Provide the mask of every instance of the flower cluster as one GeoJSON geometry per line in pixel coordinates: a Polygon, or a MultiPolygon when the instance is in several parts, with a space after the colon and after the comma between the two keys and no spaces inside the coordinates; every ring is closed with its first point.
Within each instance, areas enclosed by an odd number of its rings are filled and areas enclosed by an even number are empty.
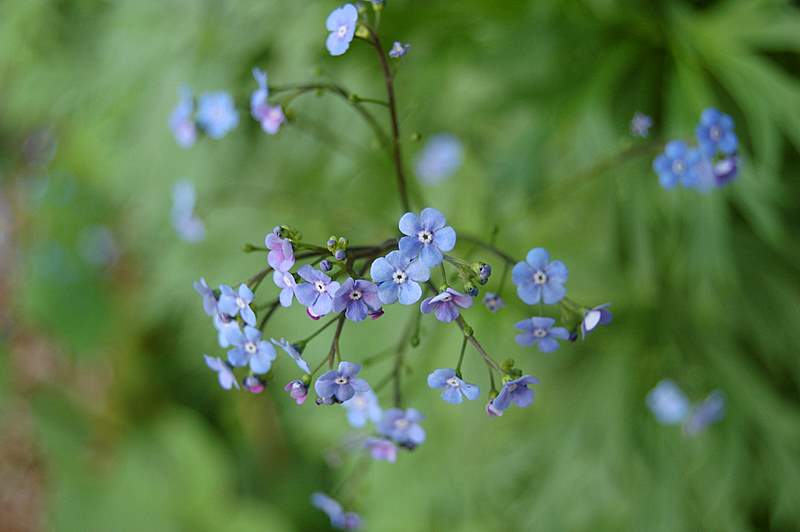
{"type": "Polygon", "coordinates": [[[692,405],[682,390],[672,381],[667,379],[659,382],[649,393],[646,399],[647,406],[653,413],[657,421],[664,425],[682,425],[684,433],[689,436],[694,436],[705,430],[708,426],[722,419],[725,412],[725,401],[724,394],[719,390],[714,390],[702,402],[692,405]]]}
{"type": "Polygon", "coordinates": [[[738,173],[738,158],[737,154],[738,140],[734,130],[734,123],[731,117],[713,108],[703,110],[695,135],[698,145],[694,147],[681,140],[674,140],[667,143],[664,152],[653,161],[653,168],[657,174],[661,185],[669,190],[679,184],[683,187],[706,191],[714,187],[721,187],[734,179],[738,173]]]}

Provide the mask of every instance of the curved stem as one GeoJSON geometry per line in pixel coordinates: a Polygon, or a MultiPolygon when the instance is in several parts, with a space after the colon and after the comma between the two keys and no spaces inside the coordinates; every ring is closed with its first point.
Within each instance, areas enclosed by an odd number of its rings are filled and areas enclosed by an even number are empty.
{"type": "Polygon", "coordinates": [[[492,244],[484,241],[474,236],[466,234],[459,234],[458,238],[462,241],[469,242],[486,250],[494,254],[509,264],[514,264],[518,261],[513,257],[492,244]]]}

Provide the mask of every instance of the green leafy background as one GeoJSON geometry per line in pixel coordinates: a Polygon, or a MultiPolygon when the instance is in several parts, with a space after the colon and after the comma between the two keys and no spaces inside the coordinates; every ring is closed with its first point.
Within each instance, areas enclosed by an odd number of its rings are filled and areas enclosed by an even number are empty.
{"type": "MultiPolygon", "coordinates": [[[[326,55],[324,21],[335,2],[255,0],[2,0],[0,4],[0,408],[0,500],[5,530],[112,531],[325,530],[328,521],[307,502],[312,490],[332,491],[344,479],[370,530],[724,531],[800,528],[800,276],[798,156],[800,133],[800,9],[784,0],[676,1],[641,0],[437,1],[389,0],[380,25],[385,39],[411,42],[411,53],[398,65],[397,86],[404,150],[409,163],[421,147],[410,135],[451,131],[466,143],[465,164],[447,183],[423,190],[428,203],[442,210],[457,230],[484,236],[499,225],[498,243],[516,257],[540,245],[570,266],[569,294],[584,303],[614,302],[615,322],[583,343],[566,345],[550,356],[515,346],[512,323],[531,313],[508,292],[509,307],[494,317],[478,306],[467,314],[479,337],[498,358],[510,356],[542,381],[534,407],[489,420],[479,404],[448,406],[423,384],[429,370],[455,363],[459,332],[424,317],[421,346],[409,352],[406,399],[427,414],[428,442],[396,463],[331,467],[325,459],[348,432],[342,411],[293,405],[280,387],[296,375],[284,357],[265,395],[225,394],[202,363],[202,352],[222,354],[190,283],[203,275],[213,284],[239,282],[264,266],[264,256],[239,252],[244,242],[258,243],[274,224],[289,223],[320,244],[333,232],[361,244],[390,236],[400,212],[391,167],[356,115],[338,98],[308,95],[291,103],[295,120],[275,137],[265,136],[246,113],[252,65],[262,66],[275,84],[321,79],[337,81],[362,96],[382,97],[384,90],[373,50],[358,42],[340,59],[326,55]],[[698,115],[710,105],[733,115],[741,141],[742,170],[737,182],[708,194],[660,188],[649,164],[664,138],[690,138],[698,115]],[[240,127],[220,141],[203,140],[187,151],[177,147],[166,124],[179,86],[186,83],[197,91],[229,89],[241,105],[240,127]],[[695,402],[717,387],[727,395],[727,418],[694,439],[656,423],[643,404],[646,393],[662,378],[674,378],[695,402]],[[180,177],[195,182],[208,238],[196,246],[177,239],[169,220],[171,186],[180,177]],[[97,224],[111,229],[121,256],[109,269],[91,266],[80,257],[81,234],[97,224]],[[628,121],[637,109],[654,116],[653,140],[636,142],[628,135],[628,121]],[[55,157],[30,157],[35,138],[54,138],[55,157]]],[[[341,347],[356,361],[395,343],[410,310],[392,307],[382,320],[345,328],[341,347]]],[[[277,313],[267,333],[297,340],[312,329],[301,308],[277,313]]],[[[479,358],[469,352],[464,374],[488,388],[479,358]]],[[[313,362],[328,351],[323,338],[306,351],[313,362]]],[[[268,281],[258,296],[263,302],[275,296],[268,281]]],[[[389,369],[378,366],[366,375],[375,382],[389,369]]]]}

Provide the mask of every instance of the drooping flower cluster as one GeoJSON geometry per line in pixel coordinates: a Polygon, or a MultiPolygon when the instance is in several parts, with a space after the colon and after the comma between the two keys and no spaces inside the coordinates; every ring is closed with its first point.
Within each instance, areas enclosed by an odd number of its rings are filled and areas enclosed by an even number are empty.
{"type": "Polygon", "coordinates": [[[705,430],[710,425],[722,419],[725,412],[725,401],[724,394],[719,390],[712,391],[705,400],[693,406],[682,390],[672,381],[667,379],[659,382],[647,395],[646,403],[658,422],[665,425],[682,425],[685,435],[694,436],[705,430]]]}
{"type": "Polygon", "coordinates": [[[680,140],[674,140],[667,143],[664,152],[653,161],[653,167],[662,186],[668,190],[678,185],[703,191],[707,191],[714,187],[721,187],[734,179],[738,173],[738,158],[737,154],[738,140],[734,130],[734,123],[731,117],[713,108],[704,109],[695,131],[695,136],[698,143],[698,147],[693,147],[680,140]]]}

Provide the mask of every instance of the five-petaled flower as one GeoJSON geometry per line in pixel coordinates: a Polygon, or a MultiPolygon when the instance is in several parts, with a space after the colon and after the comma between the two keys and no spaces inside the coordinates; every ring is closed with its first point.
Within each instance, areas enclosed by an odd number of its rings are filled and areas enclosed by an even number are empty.
{"type": "Polygon", "coordinates": [[[220,311],[229,316],[234,317],[241,315],[242,319],[249,325],[254,326],[256,323],[256,316],[250,306],[254,298],[254,294],[246,284],[241,284],[237,292],[233,290],[230,286],[224,285],[220,285],[221,296],[219,300],[218,307],[220,311]]]}
{"type": "Polygon", "coordinates": [[[195,142],[197,138],[197,129],[193,118],[194,108],[193,96],[191,90],[186,87],[182,87],[179,91],[179,101],[170,116],[169,124],[177,143],[184,148],[191,147],[195,142]]]}
{"type": "Polygon", "coordinates": [[[335,294],[333,302],[333,310],[338,313],[345,309],[345,316],[352,321],[363,321],[370,313],[377,312],[381,307],[381,301],[378,295],[378,287],[373,283],[366,280],[354,280],[349,277],[341,284],[341,286],[335,294]]]}
{"type": "Polygon", "coordinates": [[[381,418],[382,412],[376,394],[370,389],[365,391],[356,393],[352,398],[343,402],[342,406],[346,409],[348,422],[352,427],[359,428],[364,427],[368,422],[377,423],[381,418]]]}
{"type": "Polygon", "coordinates": [[[295,288],[295,294],[299,302],[303,305],[307,307],[310,314],[313,318],[318,318],[331,312],[333,308],[333,297],[340,288],[340,284],[329,277],[320,271],[315,269],[309,265],[303,265],[297,272],[299,276],[307,282],[299,284],[295,288]]]}
{"type": "Polygon", "coordinates": [[[427,378],[428,386],[433,389],[443,389],[441,395],[442,399],[452,404],[460,404],[463,400],[462,395],[468,399],[473,400],[477,399],[480,394],[480,388],[476,385],[467,383],[460,378],[456,373],[455,369],[449,368],[441,368],[433,371],[427,378]]]}
{"type": "Polygon", "coordinates": [[[399,250],[405,256],[413,259],[419,257],[422,263],[429,268],[437,266],[443,259],[443,252],[449,252],[454,248],[456,241],[456,234],[453,228],[446,225],[446,219],[441,212],[433,208],[424,208],[419,215],[410,212],[404,213],[399,222],[399,229],[405,236],[399,240],[399,250]]]}
{"type": "Polygon", "coordinates": [[[660,184],[666,189],[674,188],[679,183],[685,187],[689,187],[695,185],[695,174],[692,170],[692,165],[698,160],[696,155],[689,148],[685,142],[681,141],[671,141],[666,146],[663,154],[659,155],[653,162],[653,168],[658,175],[660,184]]]}
{"type": "Polygon", "coordinates": [[[493,292],[486,292],[483,298],[483,302],[486,307],[490,312],[494,313],[501,309],[505,306],[504,300],[497,294],[493,292]]]}
{"type": "Polygon", "coordinates": [[[434,296],[429,297],[423,300],[420,305],[421,312],[427,314],[433,312],[436,318],[440,321],[447,323],[451,322],[459,317],[459,308],[469,308],[473,301],[471,297],[448,287],[442,292],[434,296]]]}
{"type": "Polygon", "coordinates": [[[652,126],[652,118],[640,112],[636,112],[631,121],[630,127],[631,133],[635,136],[643,138],[648,136],[650,127],[652,126]]]}
{"type": "Polygon", "coordinates": [[[228,360],[233,366],[238,367],[249,365],[253,373],[260,374],[267,373],[276,357],[276,353],[272,345],[268,342],[261,339],[261,332],[254,327],[246,326],[243,332],[237,329],[230,329],[227,333],[228,340],[233,347],[228,353],[228,360]]]}
{"type": "Polygon", "coordinates": [[[566,295],[566,290],[563,285],[568,279],[568,268],[560,261],[550,261],[548,252],[542,248],[534,248],[528,252],[525,261],[517,263],[512,270],[512,280],[517,287],[517,294],[523,302],[532,305],[542,301],[546,304],[556,304],[566,295]]]}
{"type": "Polygon", "coordinates": [[[463,147],[460,141],[452,134],[441,133],[431,137],[417,157],[415,163],[415,172],[419,180],[428,185],[435,185],[447,179],[461,166],[463,159],[463,147]]]}
{"type": "Polygon", "coordinates": [[[330,33],[326,41],[326,46],[329,52],[333,56],[339,56],[343,54],[347,51],[354,36],[358,17],[358,12],[355,6],[351,4],[346,4],[330,12],[326,22],[326,28],[330,33]]]}
{"type": "Polygon", "coordinates": [[[311,373],[308,363],[303,359],[299,350],[289,342],[283,338],[276,340],[272,337],[271,342],[275,345],[279,347],[289,355],[295,362],[300,369],[307,374],[311,373]]]}
{"type": "Polygon", "coordinates": [[[719,151],[726,155],[730,155],[736,152],[738,140],[734,130],[734,124],[733,120],[729,115],[725,114],[714,108],[708,108],[703,111],[698,125],[695,132],[698,143],[707,156],[712,157],[719,151]]]}
{"type": "Polygon", "coordinates": [[[516,336],[516,342],[521,345],[526,346],[530,346],[536,344],[539,350],[544,353],[555,351],[559,346],[557,339],[565,340],[569,339],[569,334],[568,330],[562,327],[553,327],[555,319],[546,317],[534,317],[518,322],[515,327],[524,331],[524,332],[516,336]]]}
{"type": "Polygon", "coordinates": [[[258,121],[265,132],[272,135],[276,134],[285,120],[285,116],[281,106],[272,106],[268,104],[268,95],[267,74],[258,68],[253,68],[253,75],[258,84],[258,88],[251,94],[251,116],[258,121]]]}
{"type": "Polygon", "coordinates": [[[314,384],[315,391],[321,399],[342,403],[352,398],[358,392],[365,392],[371,388],[365,380],[356,377],[362,367],[358,364],[342,361],[336,370],[328,371],[317,379],[314,384]]]}
{"type": "Polygon", "coordinates": [[[397,408],[393,408],[384,412],[377,428],[379,433],[390,438],[400,445],[407,448],[412,449],[424,442],[426,436],[425,431],[419,423],[424,419],[423,415],[415,409],[411,408],[404,410],[397,408]]]}
{"type": "Polygon", "coordinates": [[[222,138],[227,133],[238,125],[238,114],[235,108],[233,99],[229,93],[221,91],[217,92],[205,93],[200,96],[198,104],[198,109],[196,118],[198,123],[209,137],[216,139],[222,138]]]}
{"type": "Polygon", "coordinates": [[[612,321],[613,315],[607,308],[611,304],[606,304],[600,305],[586,311],[580,325],[582,339],[585,338],[586,334],[594,330],[598,326],[602,325],[604,326],[608,324],[612,321]]]}
{"type": "Polygon", "coordinates": [[[505,382],[498,396],[493,399],[487,407],[487,411],[490,415],[499,416],[513,403],[520,407],[526,407],[533,403],[534,399],[534,391],[527,386],[540,383],[538,379],[529,375],[524,376],[505,382]]]}
{"type": "Polygon", "coordinates": [[[212,370],[218,374],[218,381],[221,387],[226,390],[230,390],[232,387],[239,388],[239,385],[230,365],[221,359],[204,354],[205,364],[212,370]]]}
{"type": "Polygon", "coordinates": [[[406,305],[412,304],[419,300],[422,294],[422,289],[418,283],[427,281],[430,277],[430,270],[418,260],[413,260],[405,256],[399,251],[392,251],[385,257],[379,258],[372,263],[370,271],[371,276],[378,286],[378,295],[383,304],[390,304],[396,301],[406,305]]]}

